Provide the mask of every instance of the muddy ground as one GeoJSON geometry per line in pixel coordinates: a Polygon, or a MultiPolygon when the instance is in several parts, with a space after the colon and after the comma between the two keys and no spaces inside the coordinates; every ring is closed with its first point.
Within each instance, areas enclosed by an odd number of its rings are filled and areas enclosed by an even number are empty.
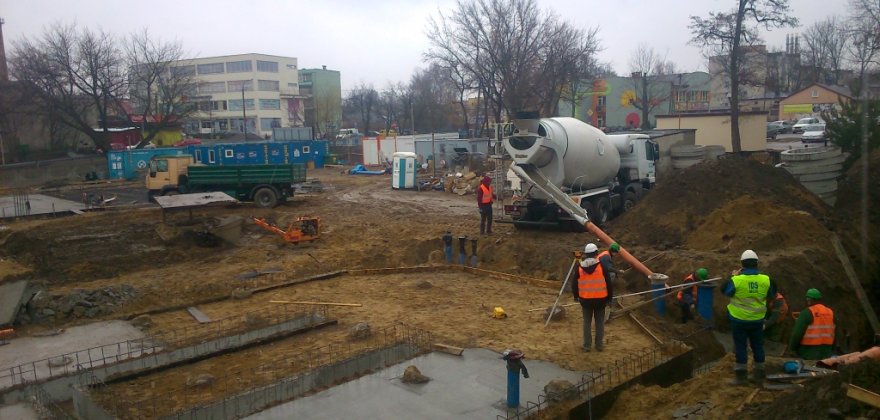
{"type": "MultiPolygon", "coordinates": [[[[157,310],[229,297],[233,292],[344,269],[395,267],[443,263],[441,235],[449,228],[456,235],[477,236],[480,268],[559,282],[569,269],[572,251],[595,239],[584,233],[529,230],[518,231],[508,224],[496,224],[493,236],[479,236],[479,219],[473,195],[391,190],[388,176],[348,176],[327,167],[309,172],[326,186],[324,191],[296,196],[291,202],[269,211],[247,205],[200,208],[191,222],[185,212],[170,214],[165,225],[157,207],[118,209],[65,218],[16,222],[0,232],[0,279],[29,278],[47,292],[26,307],[18,329],[21,334],[101,319],[131,318],[151,311],[151,334],[196,324],[185,310],[157,310]],[[217,217],[266,217],[281,226],[304,214],[322,218],[321,240],[294,246],[246,221],[238,244],[203,247],[190,236],[168,237],[217,217]],[[281,273],[241,280],[241,273],[268,268],[281,273]]],[[[198,306],[213,319],[235,317],[271,306],[269,299],[363,303],[363,307],[331,309],[340,325],[287,340],[114,385],[113,391],[134,399],[172,395],[194,377],[207,372],[219,377],[254,370],[304,348],[346,343],[348,328],[363,321],[378,329],[399,321],[430,331],[453,345],[485,347],[500,351],[511,346],[522,348],[530,358],[549,360],[569,369],[589,370],[654,344],[649,336],[625,317],[608,324],[608,352],[584,354],[579,349],[581,315],[577,307],[569,307],[566,318],[544,330],[540,313],[527,310],[553,304],[558,288],[529,286],[457,272],[371,276],[344,276],[198,306]],[[489,316],[498,304],[511,316],[499,321],[489,316]],[[433,285],[425,290],[414,285],[424,279],[433,285]]],[[[827,238],[846,223],[782,171],[755,162],[736,159],[707,163],[681,171],[659,185],[634,210],[611,222],[605,230],[642,260],[654,257],[647,265],[656,272],[668,273],[673,285],[697,267],[707,267],[714,278],[738,267],[741,250],[752,248],[761,256],[761,267],[778,282],[795,310],[803,307],[802,293],[809,287],[819,287],[840,316],[840,328],[852,338],[843,344],[855,349],[871,335],[858,305],[842,305],[853,293],[827,238]]],[[[650,305],[637,314],[659,336],[681,339],[697,347],[699,365],[722,356],[724,350],[695,323],[679,326],[674,308],[664,317],[651,315],[650,305]]],[[[621,291],[643,291],[649,284],[632,269],[620,281],[621,291]]],[[[716,292],[715,319],[718,329],[726,329],[725,300],[716,292]]],[[[170,398],[178,409],[191,403],[170,398]]],[[[256,383],[249,379],[238,382],[244,388],[256,383]]],[[[564,293],[562,303],[571,303],[570,293],[564,293]]],[[[211,398],[212,391],[195,398],[211,398]]]]}

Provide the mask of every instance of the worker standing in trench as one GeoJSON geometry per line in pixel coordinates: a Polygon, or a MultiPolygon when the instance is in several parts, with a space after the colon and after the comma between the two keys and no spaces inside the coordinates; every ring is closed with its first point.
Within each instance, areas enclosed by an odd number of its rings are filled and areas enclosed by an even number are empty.
{"type": "Polygon", "coordinates": [[[822,296],[819,290],[812,288],[806,292],[807,309],[801,311],[795,323],[790,340],[789,349],[800,358],[807,360],[821,360],[831,357],[835,340],[835,324],[833,311],[821,302],[822,296]]]}
{"type": "MultiPolygon", "coordinates": [[[[676,301],[682,312],[681,319],[682,324],[686,323],[690,320],[694,319],[692,312],[692,307],[696,306],[697,298],[697,285],[694,284],[690,287],[681,289],[677,294],[676,301]]],[[[682,284],[693,283],[700,281],[704,281],[708,279],[709,274],[707,268],[698,268],[696,271],[690,274],[683,280],[682,284]]]]}
{"type": "Polygon", "coordinates": [[[735,350],[735,360],[733,385],[745,385],[748,381],[748,372],[747,368],[748,356],[747,344],[751,346],[754,360],[753,379],[758,385],[762,384],[765,377],[765,355],[763,345],[763,328],[767,310],[767,303],[776,293],[775,286],[768,275],[759,273],[758,268],[758,255],[752,250],[746,250],[741,255],[741,269],[733,271],[729,280],[723,285],[721,290],[725,295],[730,297],[730,302],[727,306],[735,350]]]}
{"type": "Polygon", "coordinates": [[[592,347],[592,336],[591,325],[594,319],[596,324],[595,347],[597,351],[604,351],[604,335],[605,307],[613,299],[613,288],[610,273],[611,275],[610,258],[598,259],[598,247],[592,243],[587,243],[584,249],[583,259],[579,262],[577,270],[573,270],[568,280],[572,286],[572,291],[575,301],[581,304],[583,315],[583,351],[590,352],[592,347]]]}

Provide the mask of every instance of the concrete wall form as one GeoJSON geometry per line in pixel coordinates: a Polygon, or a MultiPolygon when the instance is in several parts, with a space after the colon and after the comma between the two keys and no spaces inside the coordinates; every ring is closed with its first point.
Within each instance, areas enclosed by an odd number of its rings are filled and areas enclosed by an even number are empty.
{"type": "Polygon", "coordinates": [[[85,180],[86,173],[95,172],[102,178],[106,178],[107,166],[107,160],[103,157],[87,157],[85,158],[71,158],[15,164],[0,166],[0,187],[7,188],[15,188],[42,185],[52,181],[85,180]]]}

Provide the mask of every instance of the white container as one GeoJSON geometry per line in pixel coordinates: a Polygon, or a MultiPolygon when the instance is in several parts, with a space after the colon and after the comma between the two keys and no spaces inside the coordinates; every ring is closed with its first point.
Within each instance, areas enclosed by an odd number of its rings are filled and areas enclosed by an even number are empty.
{"type": "Polygon", "coordinates": [[[417,182],[417,155],[412,152],[397,152],[392,155],[392,189],[405,189],[416,188],[417,182]]]}

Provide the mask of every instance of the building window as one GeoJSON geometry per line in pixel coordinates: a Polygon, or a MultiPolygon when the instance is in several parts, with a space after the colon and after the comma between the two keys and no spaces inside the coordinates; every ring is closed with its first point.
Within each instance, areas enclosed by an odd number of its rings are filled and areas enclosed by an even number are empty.
{"type": "Polygon", "coordinates": [[[248,72],[252,71],[252,61],[248,60],[243,61],[226,62],[226,68],[228,73],[248,72]]]}
{"type": "Polygon", "coordinates": [[[227,101],[223,100],[225,101],[213,101],[212,104],[212,110],[217,111],[227,110],[227,101]]]}
{"type": "Polygon", "coordinates": [[[811,97],[814,98],[820,97],[819,96],[819,94],[818,89],[812,89],[811,93],[811,97]]]}
{"type": "Polygon", "coordinates": [[[219,130],[222,131],[227,131],[228,129],[228,120],[224,119],[220,120],[219,121],[219,130]]]}
{"type": "Polygon", "coordinates": [[[270,131],[274,128],[279,128],[281,125],[281,118],[260,118],[261,131],[270,131]]]}
{"type": "Polygon", "coordinates": [[[203,75],[206,74],[220,74],[224,73],[224,63],[209,63],[207,64],[199,64],[197,67],[198,73],[203,75]]]}
{"type": "Polygon", "coordinates": [[[234,151],[231,149],[226,149],[225,148],[224,153],[225,158],[233,158],[234,156],[234,151]]]}
{"type": "Polygon", "coordinates": [[[198,110],[202,112],[209,112],[211,109],[211,102],[209,101],[201,101],[197,103],[198,105],[198,110]]]}
{"type": "Polygon", "coordinates": [[[215,155],[215,151],[213,150],[209,150],[208,153],[208,159],[209,163],[215,163],[216,160],[215,155]]]}
{"type": "Polygon", "coordinates": [[[606,96],[599,96],[597,100],[597,106],[600,107],[605,107],[606,105],[606,96]]]}
{"type": "Polygon", "coordinates": [[[202,156],[201,151],[202,150],[198,149],[196,150],[195,151],[195,162],[198,163],[203,163],[202,160],[202,156]]]}
{"type": "Polygon", "coordinates": [[[253,87],[252,80],[241,80],[237,81],[231,81],[227,82],[228,90],[230,92],[252,91],[253,87]]]}
{"type": "Polygon", "coordinates": [[[605,118],[603,117],[598,117],[597,120],[597,126],[600,127],[604,127],[605,125],[605,118]]]}
{"type": "Polygon", "coordinates": [[[298,89],[298,83],[288,83],[287,86],[290,89],[298,89]]]}
{"type": "Polygon", "coordinates": [[[278,73],[278,62],[265,61],[257,60],[257,71],[262,72],[267,72],[278,73]]]}
{"type": "Polygon", "coordinates": [[[312,74],[310,73],[300,73],[299,76],[299,83],[311,83],[312,81],[312,74]]]}
{"type": "MultiPolygon", "coordinates": [[[[238,99],[234,100],[228,100],[229,111],[238,111],[242,110],[242,100],[238,99]]],[[[255,103],[254,99],[245,99],[245,110],[251,110],[255,109],[255,103]]]]}
{"type": "Polygon", "coordinates": [[[258,91],[279,91],[279,81],[265,80],[258,80],[258,91]]]}
{"type": "Polygon", "coordinates": [[[205,83],[200,83],[198,86],[198,91],[200,94],[213,93],[226,93],[226,84],[223,82],[207,82],[205,83]]]}
{"type": "MultiPolygon", "coordinates": [[[[310,147],[308,146],[303,146],[303,154],[309,154],[310,152],[310,147]]],[[[476,147],[475,145],[474,148],[476,147]]]]}
{"type": "Polygon", "coordinates": [[[276,99],[259,99],[259,108],[262,110],[280,110],[280,100],[276,99]]]}
{"type": "Polygon", "coordinates": [[[171,68],[171,74],[176,77],[187,76],[191,76],[195,75],[195,66],[191,65],[185,66],[175,66],[171,68]]]}
{"type": "Polygon", "coordinates": [[[201,122],[201,128],[204,129],[212,129],[213,127],[213,122],[210,120],[205,120],[201,122]]]}

